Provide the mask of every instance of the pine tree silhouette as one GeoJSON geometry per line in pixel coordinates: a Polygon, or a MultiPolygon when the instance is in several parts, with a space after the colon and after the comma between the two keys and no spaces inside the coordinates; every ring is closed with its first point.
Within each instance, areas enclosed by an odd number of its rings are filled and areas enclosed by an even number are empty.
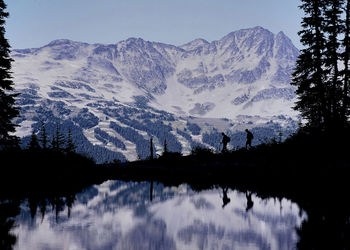
{"type": "Polygon", "coordinates": [[[323,59],[322,55],[325,49],[325,39],[323,31],[324,19],[322,11],[325,7],[325,1],[313,0],[302,0],[302,5],[300,7],[306,14],[302,21],[303,30],[298,33],[301,37],[301,42],[305,48],[301,50],[301,53],[296,63],[296,66],[291,84],[296,86],[297,88],[296,92],[298,99],[294,108],[300,112],[302,116],[306,119],[311,127],[322,127],[327,119],[326,110],[326,102],[324,81],[325,77],[325,73],[323,67],[323,59]]]}
{"type": "Polygon", "coordinates": [[[63,148],[63,144],[65,143],[65,139],[63,134],[60,131],[60,129],[59,124],[56,124],[56,130],[55,135],[52,140],[52,149],[55,151],[61,151],[63,148]]]}
{"type": "Polygon", "coordinates": [[[166,138],[164,141],[164,145],[163,154],[166,154],[168,152],[166,138]]]}
{"type": "Polygon", "coordinates": [[[43,149],[46,150],[48,148],[47,143],[48,145],[48,140],[46,130],[46,126],[42,121],[41,123],[40,137],[40,141],[43,149]]]}
{"type": "Polygon", "coordinates": [[[343,125],[341,121],[343,92],[342,85],[342,81],[338,65],[339,64],[341,43],[337,37],[344,31],[344,22],[341,17],[342,12],[342,7],[344,4],[344,0],[327,0],[326,3],[327,3],[324,10],[324,30],[326,37],[325,43],[324,62],[324,68],[327,75],[327,79],[325,79],[326,93],[327,109],[329,116],[329,124],[327,124],[330,128],[334,128],[334,126],[343,125]]]}
{"type": "Polygon", "coordinates": [[[68,130],[67,141],[66,152],[75,152],[76,148],[72,140],[72,134],[70,129],[68,130]]]}
{"type": "Polygon", "coordinates": [[[296,66],[291,84],[297,87],[296,93],[298,98],[294,109],[300,111],[303,118],[307,120],[307,127],[324,131],[333,131],[337,127],[341,128],[348,123],[349,109],[349,80],[350,75],[349,68],[350,42],[349,36],[350,32],[350,5],[349,1],[341,0],[302,0],[302,5],[299,7],[304,11],[305,15],[302,21],[302,30],[298,33],[301,37],[301,42],[305,48],[301,50],[296,66]],[[339,63],[344,64],[344,69],[340,70],[339,63]],[[340,40],[341,36],[345,39],[340,40]]]}
{"type": "Polygon", "coordinates": [[[37,151],[41,149],[41,148],[38,141],[37,137],[34,131],[32,131],[31,140],[29,144],[29,148],[27,148],[31,151],[37,151]]]}
{"type": "Polygon", "coordinates": [[[154,155],[153,148],[153,140],[154,139],[150,138],[150,160],[153,160],[153,153],[154,155]]]}
{"type": "Polygon", "coordinates": [[[18,137],[10,134],[15,132],[16,125],[13,123],[13,119],[19,115],[18,107],[15,107],[15,98],[18,94],[13,93],[13,83],[11,75],[11,66],[12,60],[10,56],[10,46],[5,36],[5,19],[9,16],[9,12],[5,12],[6,6],[3,0],[0,0],[0,149],[18,147],[18,137]]]}
{"type": "Polygon", "coordinates": [[[342,42],[342,43],[344,50],[343,55],[342,53],[342,58],[344,62],[344,68],[342,72],[341,72],[344,78],[343,95],[343,96],[342,119],[345,124],[347,122],[347,118],[349,115],[349,90],[350,70],[349,66],[350,56],[350,1],[348,0],[347,0],[344,8],[345,12],[344,31],[344,38],[342,42]]]}

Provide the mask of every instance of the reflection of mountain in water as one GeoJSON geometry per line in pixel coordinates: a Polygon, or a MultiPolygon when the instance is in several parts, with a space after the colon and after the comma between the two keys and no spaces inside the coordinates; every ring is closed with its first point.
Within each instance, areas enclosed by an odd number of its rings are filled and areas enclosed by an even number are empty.
{"type": "Polygon", "coordinates": [[[195,193],[186,184],[178,187],[167,187],[153,183],[152,202],[150,200],[150,183],[127,183],[119,181],[108,181],[102,184],[91,187],[76,196],[76,200],[70,211],[70,218],[67,211],[62,211],[56,221],[54,212],[46,211],[46,215],[43,220],[38,214],[32,221],[29,209],[24,209],[17,219],[18,227],[14,228],[14,233],[19,236],[15,249],[131,249],[237,249],[295,249],[297,240],[295,228],[301,224],[301,219],[298,215],[299,209],[296,205],[286,200],[279,202],[272,200],[261,200],[253,196],[254,202],[254,207],[246,213],[246,195],[235,191],[227,191],[230,202],[223,209],[221,190],[217,189],[195,193]]]}

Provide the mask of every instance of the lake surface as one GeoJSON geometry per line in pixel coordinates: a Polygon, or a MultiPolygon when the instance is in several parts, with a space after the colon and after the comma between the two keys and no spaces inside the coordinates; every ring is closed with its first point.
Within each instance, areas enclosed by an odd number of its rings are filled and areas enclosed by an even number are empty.
{"type": "Polygon", "coordinates": [[[107,181],[99,185],[92,186],[81,193],[76,194],[69,197],[55,198],[47,201],[29,200],[20,203],[20,211],[15,217],[7,240],[10,241],[12,236],[16,238],[13,249],[24,250],[58,249],[77,250],[105,250],[109,249],[122,250],[135,249],[139,250],[152,249],[180,250],[193,249],[218,249],[222,250],[235,249],[296,249],[298,238],[296,230],[307,216],[299,209],[298,205],[286,200],[262,199],[248,192],[244,193],[218,186],[210,190],[195,191],[185,184],[175,187],[165,187],[160,183],[140,182],[107,181]]]}

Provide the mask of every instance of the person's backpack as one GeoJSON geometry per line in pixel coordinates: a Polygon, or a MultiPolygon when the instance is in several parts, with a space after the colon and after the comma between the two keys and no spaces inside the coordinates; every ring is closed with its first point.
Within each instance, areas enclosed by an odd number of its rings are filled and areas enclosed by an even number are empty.
{"type": "Polygon", "coordinates": [[[229,137],[225,135],[224,140],[227,144],[228,143],[230,142],[230,137],[229,137]]]}
{"type": "Polygon", "coordinates": [[[253,140],[254,137],[252,132],[248,131],[247,138],[247,139],[252,140],[253,140]]]}
{"type": "Polygon", "coordinates": [[[255,137],[253,135],[249,130],[248,135],[250,140],[251,138],[251,140],[255,137]]]}

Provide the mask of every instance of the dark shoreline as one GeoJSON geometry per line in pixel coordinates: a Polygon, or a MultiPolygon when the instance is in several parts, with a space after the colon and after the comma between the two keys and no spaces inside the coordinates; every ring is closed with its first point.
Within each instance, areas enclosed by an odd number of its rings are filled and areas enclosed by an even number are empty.
{"type": "MultiPolygon", "coordinates": [[[[223,153],[215,153],[211,150],[206,148],[197,148],[193,150],[191,155],[183,156],[179,153],[167,152],[155,159],[144,160],[122,163],[118,162],[96,165],[93,160],[75,153],[56,152],[51,150],[32,151],[28,150],[0,151],[0,157],[2,163],[0,169],[0,197],[12,193],[19,196],[31,193],[42,193],[56,192],[60,190],[74,190],[110,179],[118,179],[136,181],[156,181],[173,184],[187,183],[200,186],[225,185],[237,188],[241,187],[265,191],[274,196],[284,196],[290,193],[290,197],[295,193],[316,192],[325,188],[325,182],[328,189],[348,190],[347,176],[350,176],[350,159],[348,155],[348,147],[339,142],[337,134],[326,137],[315,134],[306,136],[300,133],[283,143],[272,142],[268,144],[262,144],[247,150],[241,149],[223,153]]],[[[346,133],[345,141],[350,141],[350,133],[346,133]]]]}
{"type": "Polygon", "coordinates": [[[115,180],[139,182],[157,182],[169,186],[177,186],[184,183],[190,185],[193,190],[198,191],[219,187],[225,190],[229,189],[252,194],[261,198],[288,199],[295,203],[308,215],[308,219],[296,230],[300,238],[297,249],[350,249],[350,184],[348,180],[350,175],[350,160],[347,154],[347,147],[340,151],[336,148],[331,149],[320,146],[308,151],[304,150],[310,146],[306,144],[290,153],[288,144],[271,144],[258,147],[248,150],[243,149],[222,154],[215,154],[205,149],[188,156],[182,156],[177,153],[167,153],[157,159],[123,163],[114,163],[97,165],[90,159],[77,155],[69,155],[60,153],[26,152],[6,153],[0,152],[1,158],[13,159],[6,164],[1,166],[0,185],[0,201],[9,202],[8,214],[15,214],[10,205],[18,209],[20,201],[27,200],[32,207],[31,211],[35,215],[37,206],[45,206],[52,203],[58,214],[63,203],[70,207],[74,204],[75,195],[92,185],[101,183],[108,180],[115,180]]]}

